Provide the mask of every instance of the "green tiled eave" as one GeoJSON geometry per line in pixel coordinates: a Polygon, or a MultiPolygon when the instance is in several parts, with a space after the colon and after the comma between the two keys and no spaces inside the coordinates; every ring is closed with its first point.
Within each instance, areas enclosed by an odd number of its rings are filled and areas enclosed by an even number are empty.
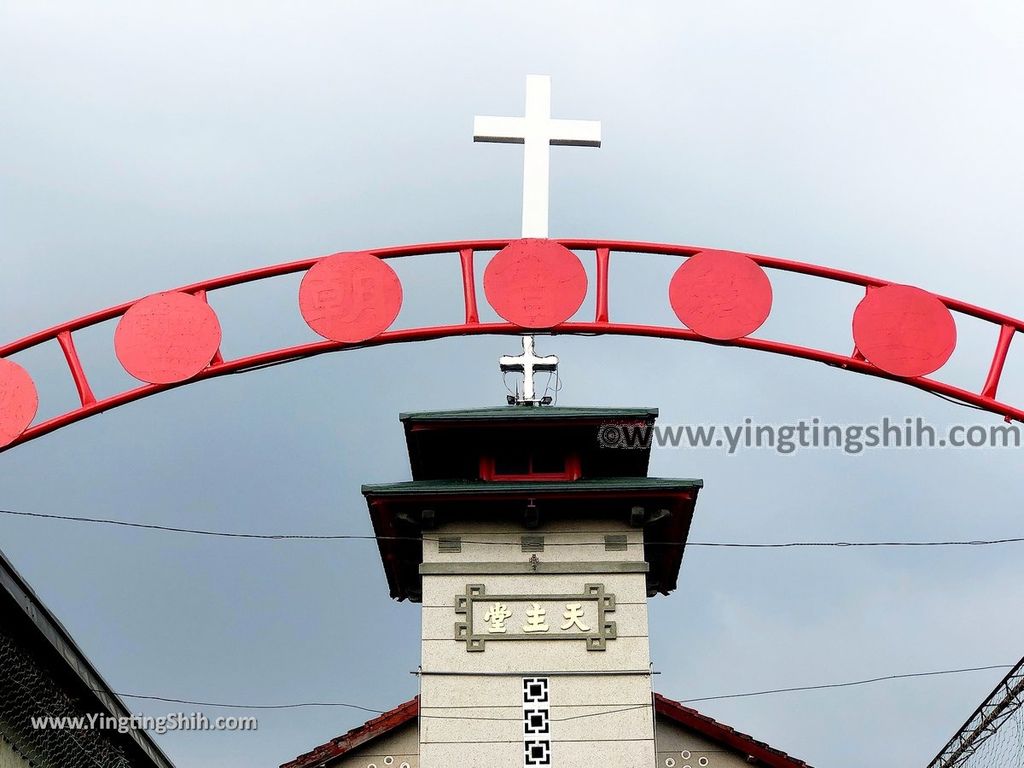
{"type": "Polygon", "coordinates": [[[444,480],[410,481],[386,484],[375,484],[363,485],[361,490],[364,495],[410,496],[443,494],[450,495],[469,494],[476,495],[518,493],[573,493],[629,491],[681,491],[703,488],[703,481],[699,479],[636,477],[604,477],[571,481],[514,481],[444,480]]]}
{"type": "Polygon", "coordinates": [[[653,408],[570,407],[542,406],[529,407],[523,406],[496,406],[498,407],[445,411],[415,412],[401,413],[399,417],[402,422],[461,421],[489,421],[515,419],[543,420],[548,419],[639,419],[644,420],[657,418],[659,409],[653,408]]]}

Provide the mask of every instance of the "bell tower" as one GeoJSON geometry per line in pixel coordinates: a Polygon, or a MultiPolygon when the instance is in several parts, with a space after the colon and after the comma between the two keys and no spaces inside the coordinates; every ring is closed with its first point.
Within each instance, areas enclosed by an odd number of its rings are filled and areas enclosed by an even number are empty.
{"type": "Polygon", "coordinates": [[[363,486],[392,598],[421,603],[422,623],[419,748],[421,768],[518,768],[531,766],[649,768],[655,761],[647,599],[674,589],[701,480],[648,477],[649,434],[658,413],[654,409],[546,407],[532,402],[486,409],[402,414],[413,480],[363,486]]]}

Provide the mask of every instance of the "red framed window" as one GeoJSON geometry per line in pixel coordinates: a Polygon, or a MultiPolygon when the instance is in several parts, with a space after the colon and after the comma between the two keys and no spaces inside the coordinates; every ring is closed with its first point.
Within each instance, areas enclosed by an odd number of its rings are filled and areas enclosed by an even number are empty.
{"type": "Polygon", "coordinates": [[[480,477],[484,480],[575,480],[581,476],[579,456],[575,454],[566,454],[562,449],[550,449],[540,446],[533,447],[516,447],[498,451],[493,454],[480,457],[480,477]]]}

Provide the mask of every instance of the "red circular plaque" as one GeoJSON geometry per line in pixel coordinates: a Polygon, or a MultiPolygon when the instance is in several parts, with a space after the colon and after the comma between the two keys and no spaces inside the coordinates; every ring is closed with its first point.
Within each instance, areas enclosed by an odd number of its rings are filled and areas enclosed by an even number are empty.
{"type": "Polygon", "coordinates": [[[484,290],[490,304],[501,317],[511,323],[528,328],[548,328],[566,321],[581,307],[587,291],[587,277],[583,265],[575,254],[563,246],[551,240],[528,238],[514,241],[497,253],[489,263],[484,274],[484,290]]]}
{"type": "Polygon", "coordinates": [[[733,340],[749,335],[762,325],[770,313],[773,296],[770,281],[762,268],[746,255],[729,251],[706,250],[688,258],[675,272],[669,285],[669,300],[676,315],[684,324],[700,336],[718,340],[733,340]]]}
{"type": "Polygon", "coordinates": [[[333,341],[352,343],[368,340],[387,330],[399,314],[404,296],[398,276],[390,266],[377,257],[365,252],[335,254],[324,258],[315,264],[302,279],[299,292],[300,311],[307,324],[318,334],[333,341]]]}
{"type": "Polygon", "coordinates": [[[0,447],[10,444],[28,428],[35,416],[38,408],[38,396],[34,383],[24,368],[10,360],[0,359],[0,447]]]}
{"type": "Polygon", "coordinates": [[[927,375],[941,368],[953,353],[957,338],[955,321],[948,308],[934,295],[915,287],[903,285],[889,285],[870,289],[858,305],[853,316],[853,336],[857,348],[869,362],[887,373],[903,377],[915,377],[927,375]]]}
{"type": "Polygon", "coordinates": [[[151,295],[137,302],[121,318],[114,335],[115,352],[124,369],[136,378],[149,383],[162,384],[181,382],[194,376],[208,366],[219,348],[221,340],[221,328],[215,312],[204,300],[190,294],[174,292],[151,295]]]}

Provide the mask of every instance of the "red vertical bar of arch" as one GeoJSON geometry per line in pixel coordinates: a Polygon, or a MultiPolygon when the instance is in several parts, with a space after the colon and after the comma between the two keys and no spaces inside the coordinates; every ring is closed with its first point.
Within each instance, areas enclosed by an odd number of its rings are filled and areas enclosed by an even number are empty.
{"type": "MultiPolygon", "coordinates": [[[[211,366],[222,364],[224,361],[220,347],[219,346],[210,363],[211,366]]],[[[206,289],[200,289],[193,294],[209,306],[209,302],[206,289]]]]}
{"type": "Polygon", "coordinates": [[[475,286],[474,257],[474,250],[469,248],[459,250],[465,303],[465,324],[479,324],[479,317],[475,286]]]}
{"type": "Polygon", "coordinates": [[[996,348],[984,386],[981,393],[983,397],[995,398],[1011,342],[1016,330],[1012,325],[1002,324],[996,348]]]}
{"type": "Polygon", "coordinates": [[[610,248],[596,248],[596,301],[595,322],[609,322],[608,297],[608,284],[610,253],[610,248]]]}
{"type": "MultiPolygon", "coordinates": [[[[852,360],[861,361],[866,361],[865,356],[861,352],[855,342],[853,350],[850,356],[852,360]]],[[[865,296],[868,294],[873,286],[869,285],[864,286],[865,290],[865,296]]]]}
{"type": "Polygon", "coordinates": [[[96,397],[92,391],[69,330],[65,330],[57,333],[57,340],[63,352],[79,395],[82,406],[87,406],[96,402],[96,397]]]}

